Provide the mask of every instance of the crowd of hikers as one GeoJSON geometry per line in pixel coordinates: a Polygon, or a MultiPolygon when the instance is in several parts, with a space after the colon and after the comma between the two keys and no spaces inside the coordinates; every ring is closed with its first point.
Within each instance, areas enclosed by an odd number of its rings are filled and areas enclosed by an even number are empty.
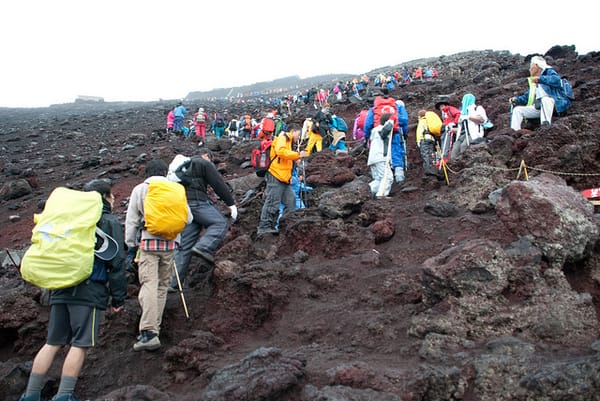
{"type": "MultiPolygon", "coordinates": [[[[182,129],[183,135],[188,137],[197,136],[202,146],[208,132],[214,133],[217,138],[228,137],[233,141],[259,139],[270,143],[282,133],[290,131],[286,123],[291,115],[292,105],[300,102],[315,108],[314,115],[307,116],[299,130],[299,142],[297,148],[303,147],[307,157],[326,149],[339,153],[348,153],[348,141],[365,146],[369,150],[368,164],[373,180],[370,185],[373,193],[383,197],[389,194],[392,182],[401,183],[405,180],[407,162],[408,113],[404,102],[389,95],[396,87],[414,82],[438,78],[438,73],[435,68],[418,66],[412,72],[406,67],[387,73],[379,73],[371,77],[364,75],[345,82],[339,81],[330,88],[311,88],[303,95],[296,94],[274,100],[269,98],[264,104],[272,106],[260,115],[245,114],[228,117],[215,111],[210,117],[202,107],[192,114],[189,130],[182,129]],[[347,121],[334,113],[331,106],[344,97],[349,98],[363,106],[352,121],[347,121]]],[[[475,94],[465,93],[459,104],[453,105],[448,98],[440,97],[433,110],[419,110],[415,139],[423,165],[425,175],[441,177],[441,167],[451,159],[455,158],[471,145],[485,141],[486,133],[494,127],[483,105],[477,103],[475,94]]],[[[519,130],[524,119],[540,118],[541,125],[551,124],[552,113],[563,113],[570,104],[570,96],[565,94],[565,83],[540,55],[531,59],[529,85],[524,95],[510,98],[511,116],[511,128],[519,130]]],[[[177,110],[184,107],[179,103],[174,109],[175,127],[181,127],[177,123],[177,110]]],[[[176,131],[169,116],[167,129],[176,131]]]]}
{"type": "MultiPolygon", "coordinates": [[[[152,351],[161,348],[160,332],[167,293],[179,293],[185,307],[183,292],[191,262],[194,257],[204,286],[210,285],[216,253],[238,213],[236,200],[213,161],[213,154],[204,144],[208,134],[237,141],[258,140],[260,145],[251,156],[257,176],[265,177],[264,200],[255,236],[278,235],[280,217],[291,210],[305,207],[301,193],[310,191],[303,177],[305,160],[327,148],[337,154],[349,153],[347,141],[367,150],[371,178],[369,186],[374,198],[388,198],[393,185],[406,180],[409,118],[405,102],[390,95],[394,85],[428,77],[429,73],[418,68],[411,77],[407,70],[376,76],[372,84],[365,78],[336,84],[331,91],[315,90],[302,99],[287,98],[260,115],[243,114],[228,117],[217,112],[208,113],[202,106],[195,110],[186,127],[187,108],[180,102],[168,112],[166,131],[171,134],[197,138],[199,145],[192,156],[178,155],[169,163],[156,158],[146,163],[145,178],[131,190],[124,229],[111,211],[115,200],[110,182],[96,179],[85,185],[83,191],[53,192],[34,228],[34,236],[50,223],[48,219],[78,220],[77,227],[87,231],[77,236],[59,235],[60,241],[48,241],[49,235],[39,235],[23,257],[22,274],[26,281],[51,290],[47,341],[34,359],[28,384],[20,401],[39,401],[49,368],[62,346],[71,345],[65,359],[55,401],[76,401],[74,390],[88,348],[95,346],[99,331],[100,313],[110,307],[114,314],[122,309],[126,295],[125,271],[136,275],[140,284],[138,298],[141,311],[138,334],[132,341],[133,351],[152,351]],[[361,98],[366,94],[361,86],[373,88],[372,97],[365,101],[350,125],[333,111],[329,100],[340,93],[361,98]],[[314,105],[314,114],[305,118],[302,124],[285,121],[291,114],[290,104],[295,100],[314,105]],[[61,267],[62,279],[38,279],[48,263],[50,257],[61,267]],[[89,261],[89,272],[80,280],[75,281],[73,272],[84,259],[89,261]],[[90,254],[73,255],[79,262],[66,261],[59,249],[77,249],[90,254]],[[210,188],[230,210],[225,217],[210,198],[210,188]],[[85,201],[84,213],[77,213],[76,207],[85,201]]],[[[449,99],[440,99],[433,110],[419,110],[415,136],[425,174],[440,177],[440,168],[474,144],[485,141],[487,131],[493,127],[484,108],[472,93],[464,93],[460,105],[452,105],[449,99]]],[[[512,129],[519,130],[524,119],[539,119],[542,127],[551,124],[553,114],[566,112],[573,98],[570,86],[541,56],[531,58],[529,85],[523,95],[510,98],[512,129]]]]}

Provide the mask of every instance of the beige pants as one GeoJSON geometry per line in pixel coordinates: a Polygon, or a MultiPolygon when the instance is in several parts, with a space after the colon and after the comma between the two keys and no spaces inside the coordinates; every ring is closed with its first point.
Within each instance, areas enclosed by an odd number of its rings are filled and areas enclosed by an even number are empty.
{"type": "Polygon", "coordinates": [[[142,311],[139,327],[140,333],[142,330],[151,331],[158,334],[160,331],[160,327],[167,296],[167,287],[171,278],[174,251],[157,251],[149,252],[141,250],[140,252],[138,274],[141,287],[138,296],[138,298],[142,311]]]}
{"type": "Polygon", "coordinates": [[[511,128],[514,130],[520,130],[524,118],[528,119],[539,118],[542,125],[544,122],[551,123],[555,102],[553,98],[549,96],[545,96],[541,98],[540,109],[536,109],[534,105],[528,106],[517,106],[513,108],[511,119],[511,128]]]}

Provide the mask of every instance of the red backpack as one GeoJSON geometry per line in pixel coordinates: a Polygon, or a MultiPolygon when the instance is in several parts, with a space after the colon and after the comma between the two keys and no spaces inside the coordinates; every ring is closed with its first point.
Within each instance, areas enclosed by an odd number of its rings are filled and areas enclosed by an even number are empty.
{"type": "Polygon", "coordinates": [[[386,98],[379,96],[375,98],[374,103],[373,109],[374,113],[374,126],[380,125],[380,120],[382,115],[387,114],[391,114],[390,118],[394,123],[394,131],[397,132],[399,131],[399,125],[398,120],[396,103],[394,98],[390,97],[386,98]]]}
{"type": "Polygon", "coordinates": [[[270,155],[271,151],[272,140],[262,140],[257,148],[253,149],[251,157],[251,163],[255,170],[256,175],[260,177],[264,177],[269,169],[271,162],[275,159],[275,155],[272,159],[270,155]]]}

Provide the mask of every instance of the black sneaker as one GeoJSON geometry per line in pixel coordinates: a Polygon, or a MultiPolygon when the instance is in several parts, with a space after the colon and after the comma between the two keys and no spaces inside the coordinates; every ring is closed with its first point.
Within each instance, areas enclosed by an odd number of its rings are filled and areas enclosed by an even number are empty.
{"type": "Polygon", "coordinates": [[[212,264],[213,262],[214,264],[214,256],[205,251],[201,250],[197,248],[193,247],[192,250],[192,252],[196,255],[201,257],[212,264]]]}

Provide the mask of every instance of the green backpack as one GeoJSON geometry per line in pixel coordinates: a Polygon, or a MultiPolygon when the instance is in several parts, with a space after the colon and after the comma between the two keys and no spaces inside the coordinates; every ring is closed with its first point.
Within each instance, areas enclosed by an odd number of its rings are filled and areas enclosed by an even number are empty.
{"type": "Polygon", "coordinates": [[[94,261],[94,251],[96,243],[96,225],[102,214],[102,203],[101,196],[97,191],[86,192],[74,190],[62,187],[58,187],[52,191],[41,214],[34,214],[34,226],[31,239],[32,244],[23,256],[21,267],[21,274],[24,280],[38,287],[52,290],[71,287],[83,282],[91,275],[94,261]]]}

